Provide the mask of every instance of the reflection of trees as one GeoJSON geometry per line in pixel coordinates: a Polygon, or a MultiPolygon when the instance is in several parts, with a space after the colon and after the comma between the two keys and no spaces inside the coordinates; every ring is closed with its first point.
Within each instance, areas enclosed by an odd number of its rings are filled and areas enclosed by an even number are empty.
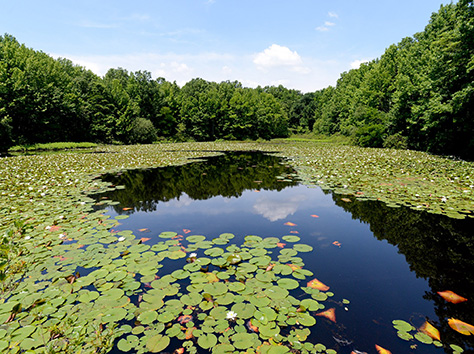
{"type": "Polygon", "coordinates": [[[472,290],[474,286],[474,219],[458,220],[409,209],[404,207],[398,208],[391,208],[380,202],[370,201],[362,201],[344,202],[341,195],[333,195],[336,204],[352,214],[353,218],[370,224],[370,229],[379,240],[386,240],[391,244],[398,247],[399,252],[404,255],[411,269],[419,277],[427,278],[431,289],[424,297],[434,302],[435,310],[440,322],[435,325],[440,329],[442,342],[447,343],[462,343],[467,346],[474,347],[474,338],[457,333],[448,326],[448,319],[452,317],[474,324],[474,298],[472,290]],[[452,304],[443,300],[436,292],[445,290],[451,290],[470,299],[466,303],[452,304]]]}
{"type": "Polygon", "coordinates": [[[116,213],[123,213],[122,207],[130,207],[136,210],[147,211],[156,210],[157,203],[179,198],[184,193],[194,200],[204,200],[215,196],[238,197],[246,190],[253,189],[280,190],[288,186],[297,184],[297,182],[279,182],[276,177],[282,175],[295,172],[287,166],[281,164],[281,158],[260,153],[244,152],[240,153],[235,152],[180,166],[172,166],[163,168],[132,170],[112,175],[104,175],[103,179],[117,185],[124,185],[125,189],[104,193],[99,196],[121,202],[119,206],[115,207],[116,213]]]}

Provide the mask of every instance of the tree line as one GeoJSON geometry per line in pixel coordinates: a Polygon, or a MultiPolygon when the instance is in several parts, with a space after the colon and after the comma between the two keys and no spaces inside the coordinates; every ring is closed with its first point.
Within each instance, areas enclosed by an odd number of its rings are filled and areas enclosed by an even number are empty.
{"type": "Polygon", "coordinates": [[[364,64],[359,68],[342,73],[336,85],[314,92],[305,93],[280,86],[245,88],[239,81],[211,82],[198,78],[191,80],[182,87],[163,78],[154,79],[148,71],[129,72],[123,68],[111,69],[102,77],[66,59],[54,59],[42,52],[28,48],[9,35],[0,36],[0,145],[5,148],[13,145],[63,141],[88,141],[104,143],[150,143],[162,138],[175,140],[266,139],[288,136],[292,133],[313,132],[326,135],[339,134],[350,137],[360,146],[408,148],[443,154],[451,154],[470,158],[474,157],[474,0],[460,0],[455,4],[443,5],[431,18],[424,31],[390,46],[380,58],[364,64]]]}

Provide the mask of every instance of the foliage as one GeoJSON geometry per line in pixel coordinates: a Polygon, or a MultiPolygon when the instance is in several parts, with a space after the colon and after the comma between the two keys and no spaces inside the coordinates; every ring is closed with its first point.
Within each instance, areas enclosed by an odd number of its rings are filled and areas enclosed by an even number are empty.
{"type": "Polygon", "coordinates": [[[155,128],[150,120],[143,118],[136,119],[128,137],[128,142],[137,144],[152,143],[156,141],[157,139],[156,129],[155,128]]]}
{"type": "Polygon", "coordinates": [[[90,148],[98,147],[96,143],[81,142],[76,143],[72,142],[58,142],[56,143],[37,144],[29,145],[22,145],[14,146],[8,149],[9,152],[23,152],[27,151],[48,150],[62,150],[71,149],[90,148]]]}
{"type": "Polygon", "coordinates": [[[129,72],[122,68],[110,69],[103,78],[65,59],[55,59],[21,45],[10,35],[0,36],[0,144],[3,149],[16,145],[63,141],[90,141],[104,143],[120,142],[127,143],[155,140],[150,125],[139,118],[151,122],[158,137],[179,141],[246,140],[268,139],[312,132],[325,135],[340,134],[349,137],[362,146],[382,146],[413,149],[440,154],[461,156],[470,159],[474,158],[474,121],[472,107],[474,103],[474,8],[472,0],[462,0],[440,7],[439,12],[433,13],[425,30],[390,46],[381,57],[352,70],[342,73],[336,85],[314,92],[305,93],[280,86],[245,88],[238,81],[210,82],[196,77],[181,87],[162,78],[153,79],[148,71],[129,72]]]}

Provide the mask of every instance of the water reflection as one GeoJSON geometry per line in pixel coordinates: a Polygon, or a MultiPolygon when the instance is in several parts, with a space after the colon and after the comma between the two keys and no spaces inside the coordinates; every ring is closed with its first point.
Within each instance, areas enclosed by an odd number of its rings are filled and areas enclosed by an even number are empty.
{"type": "Polygon", "coordinates": [[[464,336],[453,331],[448,325],[448,318],[455,318],[470,323],[474,323],[474,304],[473,300],[474,278],[474,219],[461,220],[451,219],[444,216],[433,215],[425,212],[414,211],[408,208],[390,208],[379,202],[370,201],[346,203],[342,200],[343,196],[333,195],[336,204],[352,214],[352,217],[370,225],[370,229],[378,240],[385,240],[397,247],[400,253],[404,255],[411,270],[415,272],[417,276],[427,279],[431,290],[425,293],[424,298],[434,303],[435,311],[438,318],[435,322],[436,327],[440,329],[442,340],[447,343],[463,341],[470,347],[474,347],[474,336],[464,336]],[[450,290],[465,297],[470,301],[458,304],[452,304],[443,300],[436,292],[450,290]]]}
{"type": "Polygon", "coordinates": [[[350,353],[355,347],[342,348],[334,338],[347,338],[366,352],[374,352],[375,340],[380,344],[386,343],[393,352],[410,352],[410,344],[419,344],[416,353],[439,353],[444,350],[416,342],[408,343],[398,338],[390,322],[395,319],[403,319],[418,324],[427,318],[440,330],[442,343],[454,343],[472,348],[474,344],[473,336],[464,336],[452,330],[446,322],[451,317],[473,324],[474,320],[473,292],[474,286],[474,220],[456,220],[402,208],[390,208],[381,203],[372,201],[359,202],[350,196],[341,196],[297,184],[294,170],[274,156],[246,152],[229,154],[182,166],[124,172],[117,175],[108,175],[103,178],[126,188],[100,196],[121,202],[112,209],[115,214],[137,214],[124,222],[123,228],[135,230],[146,227],[151,230],[150,236],[161,231],[191,229],[193,233],[214,237],[223,232],[231,232],[241,237],[249,234],[280,237],[289,233],[298,233],[304,242],[314,247],[314,252],[303,261],[323,282],[331,285],[331,291],[351,300],[350,312],[338,307],[338,324],[318,327],[317,340],[324,336],[343,353],[350,353]],[[450,289],[470,300],[464,303],[454,305],[443,300],[436,292],[450,289]],[[295,226],[283,225],[290,220],[295,226]],[[344,201],[349,197],[353,202],[344,201]]]}
{"type": "Polygon", "coordinates": [[[308,195],[300,194],[294,195],[272,195],[272,197],[267,196],[263,196],[257,200],[253,206],[253,209],[256,213],[273,222],[274,221],[286,219],[289,216],[294,214],[297,210],[301,202],[308,200],[308,195]]]}
{"type": "MultiPolygon", "coordinates": [[[[181,166],[174,166],[163,168],[135,170],[112,175],[104,175],[103,179],[118,185],[124,185],[125,189],[106,193],[104,196],[117,201],[137,211],[155,211],[159,202],[167,202],[175,199],[180,203],[189,204],[189,200],[205,200],[216,196],[231,197],[240,197],[244,191],[254,189],[279,191],[289,186],[297,185],[296,181],[291,180],[292,176],[287,176],[296,172],[287,165],[283,164],[281,158],[269,155],[257,154],[249,152],[233,152],[222,156],[214,157],[202,161],[181,166]]],[[[114,210],[118,213],[122,213],[121,207],[117,206],[114,210]]]]}

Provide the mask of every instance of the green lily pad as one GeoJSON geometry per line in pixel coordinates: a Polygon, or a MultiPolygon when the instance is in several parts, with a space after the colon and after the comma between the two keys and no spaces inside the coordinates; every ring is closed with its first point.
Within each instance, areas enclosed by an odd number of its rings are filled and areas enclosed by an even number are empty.
{"type": "Polygon", "coordinates": [[[170,338],[159,334],[154,336],[147,339],[146,342],[146,347],[149,351],[153,353],[157,353],[162,351],[167,348],[170,343],[170,338]]]}
{"type": "Polygon", "coordinates": [[[210,333],[211,334],[206,334],[199,336],[198,341],[197,340],[198,345],[204,349],[206,349],[213,348],[217,343],[217,338],[214,334],[210,333]]]}

